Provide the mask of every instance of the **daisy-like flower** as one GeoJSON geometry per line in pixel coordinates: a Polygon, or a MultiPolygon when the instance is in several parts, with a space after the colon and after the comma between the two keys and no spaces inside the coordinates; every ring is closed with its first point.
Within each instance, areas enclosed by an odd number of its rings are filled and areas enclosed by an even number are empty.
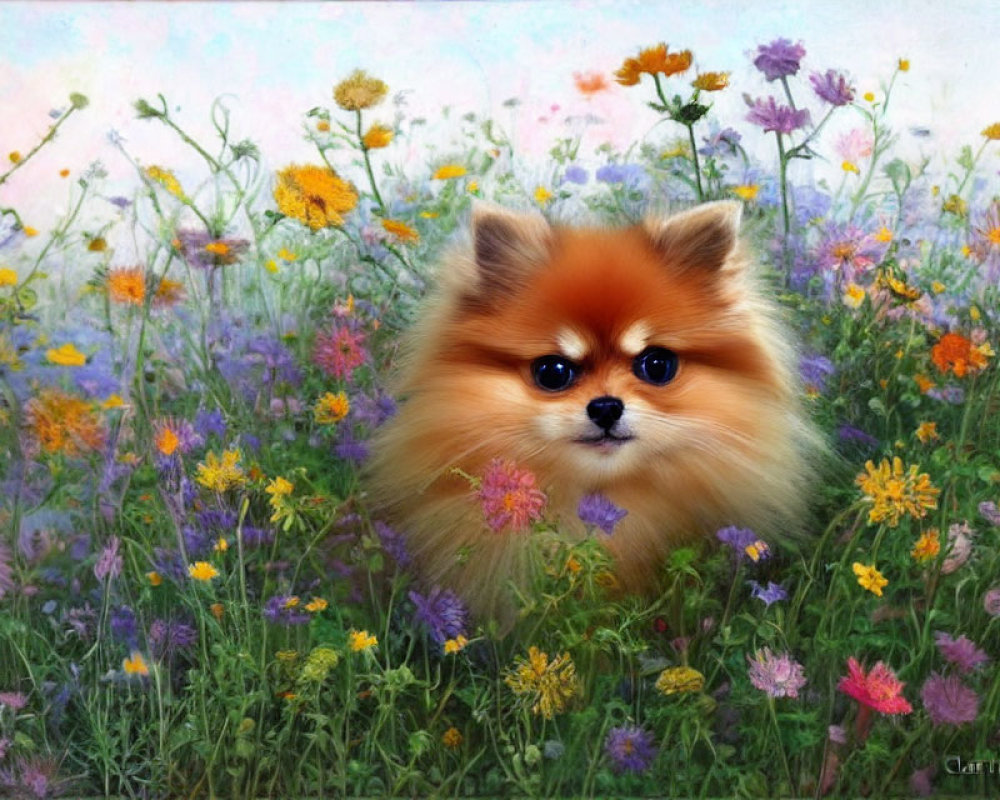
{"type": "Polygon", "coordinates": [[[988,343],[976,345],[969,339],[955,332],[949,332],[943,336],[931,350],[931,359],[941,373],[951,372],[957,377],[961,378],[982,370],[988,365],[988,359],[994,355],[988,343]]]}
{"type": "Polygon", "coordinates": [[[366,651],[378,645],[378,641],[376,636],[370,634],[365,630],[360,631],[352,629],[349,634],[348,646],[352,652],[359,652],[366,651]]]}
{"type": "Polygon", "coordinates": [[[437,168],[433,174],[431,179],[440,180],[447,180],[462,177],[466,175],[467,171],[464,166],[456,164],[446,164],[437,168]]]}
{"type": "Polygon", "coordinates": [[[912,712],[912,707],[902,694],[904,683],[898,680],[891,668],[879,660],[867,673],[857,660],[852,657],[847,662],[848,674],[839,680],[838,689],[867,707],[884,714],[907,714],[912,712]]]}
{"type": "Polygon", "coordinates": [[[133,650],[129,656],[123,660],[123,669],[126,675],[130,675],[149,676],[149,668],[140,652],[133,650]]]}
{"type": "Polygon", "coordinates": [[[527,470],[518,469],[513,462],[494,459],[487,465],[478,493],[479,498],[487,525],[495,532],[506,530],[517,532],[526,530],[531,523],[540,519],[547,499],[544,493],[537,489],[535,475],[527,470]]]}
{"type": "Polygon", "coordinates": [[[334,324],[331,328],[319,332],[316,336],[313,352],[313,360],[327,376],[339,379],[349,378],[355,369],[368,360],[368,353],[365,347],[365,334],[359,331],[354,331],[347,325],[334,324]]]}
{"type": "Polygon", "coordinates": [[[206,454],[205,461],[197,465],[196,482],[206,488],[220,493],[242,485],[246,480],[246,476],[239,464],[240,454],[239,450],[227,450],[222,453],[221,457],[211,451],[206,454]]]}
{"type": "Polygon", "coordinates": [[[153,424],[153,442],[158,453],[168,457],[177,453],[182,455],[186,454],[203,443],[203,439],[195,430],[191,422],[173,417],[159,418],[153,424]]]}
{"type": "Polygon", "coordinates": [[[532,703],[531,712],[546,719],[552,719],[556,713],[564,712],[567,702],[578,692],[578,683],[574,664],[568,652],[549,660],[548,654],[531,645],[528,652],[528,658],[517,657],[513,669],[505,676],[505,682],[517,696],[524,697],[532,703]]]}
{"type": "Polygon", "coordinates": [[[70,457],[80,457],[99,450],[103,447],[105,438],[104,428],[98,412],[88,403],[82,399],[57,389],[45,389],[26,403],[26,415],[27,428],[34,443],[45,453],[60,453],[70,457]]]}
{"type": "Polygon", "coordinates": [[[392,141],[394,136],[393,130],[381,124],[376,124],[371,126],[362,139],[363,146],[367,149],[379,149],[387,147],[392,141]]]}
{"type": "Polygon", "coordinates": [[[880,597],[882,596],[882,589],[890,583],[874,565],[867,566],[856,561],[852,566],[852,570],[857,577],[858,584],[867,590],[880,597]]]}
{"type": "Polygon", "coordinates": [[[309,613],[317,613],[328,608],[328,601],[323,598],[317,597],[313,597],[304,607],[309,613]]]}
{"type": "Polygon", "coordinates": [[[756,184],[745,184],[731,187],[730,191],[742,200],[749,202],[755,200],[760,190],[760,186],[756,184]]]}
{"type": "Polygon", "coordinates": [[[314,406],[313,411],[315,421],[320,424],[335,424],[345,418],[350,410],[350,403],[345,392],[332,393],[328,392],[319,398],[314,406]]]}
{"type": "Polygon", "coordinates": [[[629,86],[637,85],[642,74],[656,75],[661,74],[667,77],[684,72],[691,66],[693,57],[691,51],[687,50],[676,53],[669,53],[667,44],[661,43],[653,47],[641,50],[637,58],[627,58],[620,69],[615,74],[617,82],[622,85],[629,86]]]}
{"type": "Polygon", "coordinates": [[[81,352],[71,343],[66,343],[56,348],[51,348],[46,351],[46,358],[48,362],[61,366],[70,366],[74,367],[86,364],[87,359],[86,355],[81,352]]]}
{"type": "Polygon", "coordinates": [[[611,761],[615,773],[630,772],[641,773],[648,769],[656,754],[653,735],[639,726],[626,725],[611,728],[605,740],[604,751],[611,761]]]}
{"type": "Polygon", "coordinates": [[[663,669],[655,684],[656,688],[664,695],[681,694],[701,691],[704,686],[704,675],[691,667],[682,666],[663,669]]]}
{"type": "Polygon", "coordinates": [[[957,675],[942,676],[933,672],[923,686],[921,692],[921,699],[934,725],[959,725],[974,721],[978,714],[979,698],[975,691],[964,685],[957,675]]]}
{"type": "Polygon", "coordinates": [[[188,566],[188,574],[190,578],[203,582],[208,582],[219,575],[219,571],[211,564],[205,561],[198,561],[188,566]]]}
{"type": "Polygon", "coordinates": [[[937,557],[941,549],[939,531],[935,528],[931,528],[923,533],[914,545],[910,553],[911,557],[919,563],[924,563],[937,557]]]}
{"type": "Polygon", "coordinates": [[[781,78],[795,75],[799,71],[801,59],[805,56],[806,52],[801,43],[794,44],[788,39],[780,38],[766,45],[760,45],[753,63],[755,67],[763,73],[769,82],[781,78]]]}
{"type": "Polygon", "coordinates": [[[277,183],[273,192],[274,198],[280,212],[297,220],[314,231],[327,227],[340,227],[344,222],[343,215],[354,209],[358,202],[358,196],[353,186],[342,179],[330,168],[310,165],[304,166],[291,165],[277,173],[277,183]]]}
{"type": "Polygon", "coordinates": [[[827,70],[825,74],[813,73],[810,77],[810,82],[818,97],[835,106],[842,106],[852,101],[854,97],[854,90],[848,83],[846,78],[841,74],[833,70],[827,70]]]}
{"type": "Polygon", "coordinates": [[[918,474],[918,465],[912,465],[906,470],[900,457],[894,457],[891,468],[888,459],[883,459],[877,467],[870,460],[865,463],[866,471],[858,475],[855,481],[865,495],[865,502],[872,503],[868,518],[870,523],[885,523],[892,527],[897,527],[904,513],[917,520],[925,517],[928,510],[937,508],[937,497],[940,491],[930,483],[929,476],[925,473],[918,474]]]}
{"type": "Polygon", "coordinates": [[[799,690],[805,686],[806,680],[802,666],[788,653],[776,655],[768,647],[756,651],[753,658],[747,656],[749,664],[748,675],[753,686],[774,698],[786,697],[797,698],[799,690]]]}
{"type": "Polygon", "coordinates": [[[775,132],[781,134],[789,134],[796,130],[805,126],[810,120],[809,110],[805,109],[796,110],[788,106],[779,105],[773,96],[769,96],[766,100],[758,99],[752,103],[747,99],[750,110],[746,118],[751,123],[761,126],[765,132],[775,132]]]}
{"type": "Polygon", "coordinates": [[[698,75],[691,85],[695,88],[704,91],[719,91],[729,86],[729,72],[706,72],[698,75]]]}
{"type": "Polygon", "coordinates": [[[956,639],[946,632],[938,631],[935,634],[935,642],[939,650],[946,660],[956,665],[961,672],[968,673],[973,671],[990,660],[986,653],[980,649],[969,639],[963,635],[956,639]]]}
{"type": "Polygon", "coordinates": [[[577,511],[578,516],[584,524],[599,528],[608,536],[612,535],[616,526],[628,513],[625,509],[619,508],[609,499],[601,494],[589,494],[580,499],[577,511]]]}
{"type": "Polygon", "coordinates": [[[866,292],[864,287],[850,281],[845,288],[842,297],[843,303],[850,308],[855,309],[859,308],[863,302],[866,296],[866,292]]]}
{"type": "Polygon", "coordinates": [[[415,243],[419,241],[420,237],[418,232],[413,228],[404,222],[390,219],[383,219],[381,223],[383,228],[400,242],[407,243],[415,243]]]}
{"type": "Polygon", "coordinates": [[[180,229],[176,233],[175,246],[191,266],[204,270],[235,264],[250,246],[246,239],[232,238],[217,238],[203,230],[180,229]]]}
{"type": "Polygon", "coordinates": [[[145,270],[140,266],[124,268],[118,268],[109,271],[106,282],[109,296],[113,302],[128,305],[143,306],[146,294],[146,285],[145,270]]]}
{"type": "Polygon", "coordinates": [[[0,268],[0,288],[17,285],[18,280],[18,276],[16,271],[6,267],[0,268]]]}
{"type": "Polygon", "coordinates": [[[445,731],[441,738],[442,744],[448,749],[454,750],[460,747],[463,741],[463,737],[459,730],[455,727],[451,727],[445,731]]]}
{"type": "Polygon", "coordinates": [[[359,69],[352,72],[349,76],[334,87],[333,96],[336,102],[342,109],[350,111],[358,111],[372,107],[382,102],[388,91],[388,85],[381,80],[368,75],[365,71],[359,69]]]}
{"type": "Polygon", "coordinates": [[[590,97],[601,92],[609,90],[610,86],[604,74],[597,72],[590,72],[584,73],[574,72],[574,83],[578,91],[586,97],[590,97]]]}

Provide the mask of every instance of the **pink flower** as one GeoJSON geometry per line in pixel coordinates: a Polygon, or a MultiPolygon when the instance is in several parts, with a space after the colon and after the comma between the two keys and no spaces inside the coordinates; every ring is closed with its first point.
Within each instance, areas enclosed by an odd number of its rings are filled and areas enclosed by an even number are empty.
{"type": "Polygon", "coordinates": [[[1000,617],[1000,586],[991,589],[985,593],[983,600],[984,610],[992,617],[1000,617]]]}
{"type": "Polygon", "coordinates": [[[947,556],[942,564],[941,570],[942,574],[952,574],[967,562],[971,555],[972,547],[972,537],[976,534],[966,521],[961,523],[952,524],[949,528],[947,536],[947,556]]]}
{"type": "Polygon", "coordinates": [[[118,553],[120,541],[118,537],[112,536],[108,543],[102,551],[94,567],[94,572],[95,576],[99,581],[103,581],[107,578],[113,579],[119,576],[123,567],[123,557],[118,553]]]}
{"type": "Polygon", "coordinates": [[[22,710],[27,704],[27,696],[19,692],[2,692],[0,695],[0,706],[5,706],[16,712],[22,710]]]}
{"type": "Polygon", "coordinates": [[[835,144],[835,150],[842,159],[856,166],[862,158],[866,158],[872,154],[874,142],[872,135],[868,131],[859,128],[842,135],[837,140],[835,144]]]}
{"type": "Polygon", "coordinates": [[[335,325],[328,329],[317,334],[314,346],[313,360],[328,376],[336,378],[350,378],[353,370],[367,360],[368,354],[364,346],[365,336],[363,332],[353,331],[346,325],[335,325]]]}
{"type": "Polygon", "coordinates": [[[979,698],[975,691],[965,686],[956,674],[945,677],[933,672],[922,688],[921,696],[925,707],[934,725],[958,725],[974,721],[978,713],[979,698]]]}
{"type": "Polygon", "coordinates": [[[902,695],[902,690],[905,684],[898,679],[890,667],[880,660],[867,674],[855,658],[848,658],[848,675],[841,678],[837,689],[847,694],[863,705],[885,714],[904,714],[912,712],[912,706],[902,695]]]}
{"type": "Polygon", "coordinates": [[[755,653],[754,657],[747,656],[749,663],[748,675],[752,684],[758,689],[775,698],[786,697],[797,698],[799,690],[805,686],[806,682],[802,666],[788,653],[776,655],[766,647],[755,653]]]}
{"type": "Polygon", "coordinates": [[[495,533],[508,528],[515,532],[526,530],[530,523],[541,518],[541,513],[546,503],[546,495],[537,489],[535,476],[529,470],[519,470],[513,462],[494,459],[489,463],[483,476],[478,495],[487,524],[495,533]]]}

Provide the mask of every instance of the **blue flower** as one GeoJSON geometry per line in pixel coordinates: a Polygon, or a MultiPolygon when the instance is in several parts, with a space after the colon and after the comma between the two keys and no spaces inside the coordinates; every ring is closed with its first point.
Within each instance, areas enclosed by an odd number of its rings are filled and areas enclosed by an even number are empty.
{"type": "Polygon", "coordinates": [[[603,495],[599,494],[587,494],[579,502],[577,513],[580,519],[587,525],[598,527],[606,534],[610,536],[619,521],[627,515],[627,511],[616,506],[613,502],[603,495]]]}
{"type": "Polygon", "coordinates": [[[581,185],[587,182],[589,176],[588,171],[577,165],[571,165],[566,168],[562,181],[564,183],[568,182],[581,185]]]}
{"type": "Polygon", "coordinates": [[[766,587],[762,587],[757,581],[752,580],[748,582],[751,587],[751,596],[764,602],[766,607],[769,607],[772,603],[787,599],[788,595],[786,590],[779,584],[769,581],[766,587]]]}
{"type": "Polygon", "coordinates": [[[653,743],[653,734],[637,726],[631,725],[610,728],[606,739],[604,749],[606,754],[611,759],[614,770],[618,773],[628,771],[639,773],[645,771],[649,767],[656,755],[656,749],[653,743]]]}
{"type": "Polygon", "coordinates": [[[443,644],[446,640],[466,635],[468,620],[468,612],[459,597],[450,590],[444,590],[435,585],[425,597],[415,591],[410,591],[408,596],[416,607],[414,620],[425,625],[432,639],[438,644],[443,644]]]}

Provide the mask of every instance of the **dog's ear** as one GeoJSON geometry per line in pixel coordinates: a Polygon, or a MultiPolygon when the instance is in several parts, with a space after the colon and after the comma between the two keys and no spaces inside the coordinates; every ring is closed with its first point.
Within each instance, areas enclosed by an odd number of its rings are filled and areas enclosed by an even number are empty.
{"type": "Polygon", "coordinates": [[[553,232],[548,223],[540,214],[513,212],[488,203],[476,202],[472,210],[471,226],[473,257],[476,269],[476,284],[471,293],[479,302],[490,304],[495,300],[513,294],[529,275],[548,259],[553,232]]]}
{"type": "Polygon", "coordinates": [[[703,204],[664,219],[647,219],[643,225],[653,244],[671,267],[683,270],[701,270],[709,272],[718,272],[730,261],[739,241],[740,222],[742,214],[742,204],[735,201],[717,201],[703,204]]]}

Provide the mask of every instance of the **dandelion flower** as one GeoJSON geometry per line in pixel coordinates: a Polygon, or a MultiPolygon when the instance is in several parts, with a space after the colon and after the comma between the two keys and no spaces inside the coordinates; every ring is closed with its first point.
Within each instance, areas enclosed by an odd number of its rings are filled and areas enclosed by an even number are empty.
{"type": "Polygon", "coordinates": [[[505,678],[505,682],[517,696],[525,697],[532,703],[531,712],[549,720],[566,709],[567,702],[577,693],[578,685],[574,664],[568,652],[549,660],[548,654],[531,645],[528,652],[528,658],[518,657],[513,668],[505,678]]]}
{"type": "Polygon", "coordinates": [[[902,694],[904,683],[898,680],[892,669],[880,660],[866,673],[857,660],[852,657],[848,659],[848,675],[841,678],[838,684],[838,689],[865,706],[886,714],[906,714],[912,712],[912,707],[902,694]]]}
{"type": "Polygon", "coordinates": [[[664,669],[657,680],[655,685],[658,690],[665,695],[698,692],[704,687],[704,675],[693,668],[683,666],[664,669]]]}
{"type": "Polygon", "coordinates": [[[441,180],[446,180],[461,177],[466,175],[467,171],[464,166],[456,164],[445,164],[437,169],[432,176],[432,179],[441,180]]]}
{"type": "Polygon", "coordinates": [[[345,110],[352,111],[358,111],[372,107],[380,103],[388,92],[388,85],[381,80],[370,76],[364,71],[359,69],[352,72],[349,76],[334,87],[333,96],[338,105],[345,110]]]}
{"type": "Polygon", "coordinates": [[[61,453],[70,457],[78,457],[102,449],[105,437],[104,429],[97,411],[86,401],[57,389],[45,389],[26,404],[27,427],[34,440],[44,453],[61,453]]]}
{"type": "Polygon", "coordinates": [[[617,82],[622,85],[629,86],[638,84],[642,74],[656,75],[661,74],[668,77],[686,71],[691,65],[693,57],[691,51],[687,50],[676,53],[669,53],[667,44],[661,43],[654,47],[641,50],[637,58],[627,58],[620,69],[615,74],[617,82]]]}
{"type": "Polygon", "coordinates": [[[605,741],[604,752],[611,760],[614,771],[619,773],[626,772],[642,773],[648,769],[656,754],[653,735],[642,728],[634,725],[611,727],[605,741]]]}
{"type": "Polygon", "coordinates": [[[351,184],[343,180],[330,168],[317,166],[303,166],[291,165],[277,173],[277,183],[273,192],[274,198],[280,212],[300,222],[315,231],[325,227],[339,227],[345,222],[342,215],[356,208],[359,196],[351,184]]]}
{"type": "Polygon", "coordinates": [[[378,645],[377,637],[370,634],[365,630],[358,631],[352,629],[349,634],[349,647],[352,652],[359,652],[366,651],[378,645]]]}
{"type": "Polygon", "coordinates": [[[774,698],[788,697],[797,698],[799,690],[805,686],[806,682],[802,666],[788,652],[777,656],[768,647],[756,651],[754,657],[747,656],[749,664],[748,675],[753,686],[774,698]]]}
{"type": "Polygon", "coordinates": [[[211,564],[205,561],[198,561],[188,566],[188,573],[190,578],[203,582],[208,582],[215,578],[219,575],[219,571],[211,564]]]}
{"type": "Polygon", "coordinates": [[[858,584],[867,590],[880,597],[882,596],[882,589],[890,583],[874,565],[868,566],[864,565],[859,562],[855,562],[852,566],[853,571],[858,580],[858,584]]]}
{"type": "Polygon", "coordinates": [[[515,532],[525,531],[532,522],[539,520],[546,502],[546,495],[536,488],[536,480],[534,474],[527,470],[518,469],[513,462],[494,459],[487,465],[478,494],[487,525],[496,533],[508,529],[515,532]]]}
{"type": "Polygon", "coordinates": [[[911,550],[910,554],[913,559],[919,563],[924,563],[937,557],[940,552],[940,546],[939,531],[935,528],[931,528],[922,534],[911,550]]]}
{"type": "Polygon", "coordinates": [[[82,366],[86,363],[87,359],[86,355],[82,353],[71,343],[67,343],[55,348],[51,348],[46,351],[46,358],[51,363],[62,366],[82,366]]]}
{"type": "Polygon", "coordinates": [[[551,200],[553,195],[546,187],[540,185],[536,187],[533,195],[536,203],[543,206],[551,200]]]}
{"type": "Polygon", "coordinates": [[[0,268],[0,287],[15,286],[18,281],[18,277],[17,272],[9,268],[0,268]]]}
{"type": "Polygon", "coordinates": [[[921,692],[921,699],[934,725],[959,725],[975,721],[978,714],[979,698],[975,691],[964,685],[957,675],[942,676],[933,672],[923,686],[921,692]]]}
{"type": "Polygon", "coordinates": [[[870,459],[865,466],[866,472],[859,474],[855,481],[865,495],[865,501],[872,504],[868,517],[871,524],[885,522],[891,527],[897,527],[904,513],[917,520],[925,517],[928,510],[937,508],[937,496],[940,491],[930,483],[929,476],[925,473],[918,474],[918,465],[912,465],[906,470],[901,459],[894,456],[891,467],[887,459],[883,459],[877,468],[870,459]]]}
{"type": "Polygon", "coordinates": [[[222,453],[221,457],[211,451],[206,454],[205,461],[197,465],[196,481],[205,488],[220,493],[242,485],[246,480],[246,475],[238,464],[240,456],[239,450],[227,450],[222,453]]]}
{"type": "Polygon", "coordinates": [[[454,750],[460,747],[463,741],[463,737],[459,730],[455,727],[451,727],[443,733],[441,740],[443,745],[449,749],[454,750]]]}
{"type": "Polygon", "coordinates": [[[130,675],[149,676],[149,669],[141,653],[137,651],[133,650],[129,656],[123,660],[123,669],[126,675],[130,675]]]}

